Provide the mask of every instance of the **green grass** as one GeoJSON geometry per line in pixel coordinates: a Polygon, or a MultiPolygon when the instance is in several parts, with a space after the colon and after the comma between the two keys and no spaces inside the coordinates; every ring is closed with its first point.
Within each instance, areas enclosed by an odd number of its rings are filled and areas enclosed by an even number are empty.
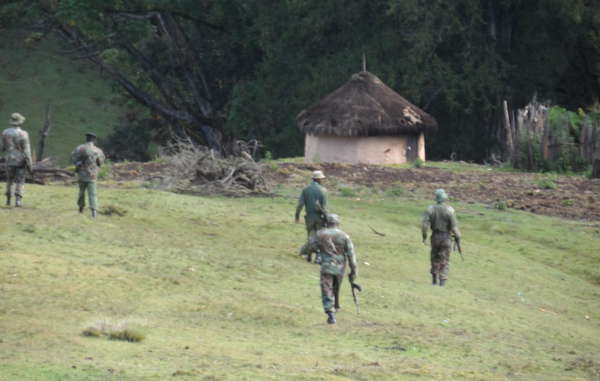
{"type": "Polygon", "coordinates": [[[109,183],[99,183],[100,204],[117,206],[126,213],[100,216],[95,220],[76,212],[76,186],[27,186],[24,209],[0,209],[0,380],[339,380],[595,380],[600,372],[600,237],[598,226],[509,210],[501,211],[470,204],[455,204],[463,237],[464,263],[454,256],[446,288],[430,286],[428,248],[420,242],[420,214],[430,201],[376,194],[358,199],[331,194],[330,209],[342,216],[342,226],[353,238],[360,262],[359,281],[363,287],[360,316],[355,313],[347,282],[342,289],[342,306],[336,326],[327,326],[320,304],[318,267],[301,260],[296,253],[305,238],[304,226],[292,223],[297,189],[279,187],[280,197],[234,199],[180,195],[145,189],[121,189],[109,183]],[[129,322],[144,339],[134,343],[81,334],[99,321],[129,322]],[[387,236],[373,234],[371,227],[387,236]]]}
{"type": "Polygon", "coordinates": [[[73,149],[84,141],[84,132],[93,131],[100,137],[106,137],[114,127],[123,112],[122,108],[111,103],[114,96],[109,79],[101,77],[98,71],[93,65],[82,60],[76,61],[64,53],[69,48],[61,47],[57,37],[51,34],[40,42],[27,45],[25,41],[30,32],[16,29],[7,29],[0,34],[0,108],[0,130],[8,127],[9,116],[14,112],[21,112],[27,119],[23,128],[29,132],[32,143],[32,150],[36,152],[40,130],[44,124],[46,103],[50,103],[52,126],[47,142],[46,154],[57,158],[62,164],[66,164],[73,149]]]}

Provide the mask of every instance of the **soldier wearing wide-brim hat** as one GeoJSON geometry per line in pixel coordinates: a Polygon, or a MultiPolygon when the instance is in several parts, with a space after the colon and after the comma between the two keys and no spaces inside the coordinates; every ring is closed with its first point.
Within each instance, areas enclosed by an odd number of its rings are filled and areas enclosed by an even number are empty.
{"type": "Polygon", "coordinates": [[[442,189],[437,189],[434,193],[436,204],[429,206],[423,215],[422,224],[422,235],[423,243],[426,243],[427,233],[430,228],[432,232],[431,239],[431,265],[432,285],[439,283],[440,286],[444,286],[448,278],[449,268],[449,259],[453,237],[459,244],[461,235],[459,229],[454,209],[445,203],[448,199],[447,193],[442,189]]]}
{"type": "Polygon", "coordinates": [[[99,170],[105,159],[105,155],[101,149],[95,145],[96,135],[90,131],[85,134],[86,139],[86,143],[80,145],[72,152],[72,161],[75,166],[78,176],[79,190],[79,194],[77,202],[79,208],[79,212],[83,213],[85,206],[85,196],[87,192],[92,217],[96,217],[98,207],[97,204],[97,190],[96,181],[99,170]]]}
{"type": "Polygon", "coordinates": [[[10,205],[13,192],[13,184],[15,184],[15,206],[22,207],[22,199],[24,195],[24,185],[27,172],[32,173],[32,161],[29,137],[28,133],[20,128],[26,120],[24,116],[16,112],[11,115],[9,122],[10,127],[4,130],[2,136],[2,151],[5,155],[6,175],[7,180],[6,193],[6,205],[10,205]]]}
{"type": "MultiPolygon", "coordinates": [[[[300,214],[303,208],[305,208],[305,225],[307,233],[307,242],[318,230],[324,226],[324,221],[327,205],[327,200],[326,189],[321,185],[325,177],[322,171],[317,170],[312,173],[312,182],[303,189],[298,199],[295,215],[295,221],[299,224],[300,214]]],[[[300,250],[300,255],[306,255],[309,263],[311,260],[312,253],[307,251],[307,243],[300,250]]]]}

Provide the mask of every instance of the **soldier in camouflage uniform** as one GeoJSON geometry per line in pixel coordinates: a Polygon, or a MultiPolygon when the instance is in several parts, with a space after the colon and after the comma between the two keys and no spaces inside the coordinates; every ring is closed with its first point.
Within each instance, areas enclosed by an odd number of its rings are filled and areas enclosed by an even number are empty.
{"type": "Polygon", "coordinates": [[[29,137],[28,133],[20,128],[25,121],[25,117],[18,113],[12,113],[10,121],[11,127],[4,130],[2,136],[2,150],[5,154],[6,174],[7,181],[6,192],[6,205],[9,206],[11,202],[12,192],[12,185],[15,184],[15,207],[22,207],[22,200],[24,193],[24,185],[27,172],[32,173],[32,161],[29,137]]]}
{"type": "Polygon", "coordinates": [[[423,215],[422,224],[422,236],[423,242],[425,245],[429,227],[432,231],[431,240],[431,263],[432,285],[439,283],[440,286],[444,286],[448,278],[449,266],[449,259],[453,237],[459,244],[460,240],[460,235],[454,210],[451,206],[444,204],[448,197],[446,193],[443,189],[438,189],[434,192],[436,204],[429,206],[423,215]]]}
{"type": "Polygon", "coordinates": [[[72,153],[72,161],[75,166],[78,175],[79,191],[78,204],[80,213],[83,213],[85,206],[85,194],[87,190],[92,216],[94,219],[96,217],[97,203],[96,190],[97,192],[96,182],[99,169],[104,162],[105,156],[102,150],[95,145],[96,135],[92,133],[86,133],[86,143],[79,145],[72,153]]]}
{"type": "MultiPolygon", "coordinates": [[[[299,197],[296,209],[295,218],[296,223],[299,223],[300,213],[304,207],[306,212],[304,219],[307,233],[307,242],[299,251],[300,255],[306,255],[309,262],[311,262],[312,252],[308,250],[308,242],[320,228],[324,227],[324,220],[326,212],[327,202],[326,190],[321,184],[325,177],[322,171],[314,171],[312,175],[312,183],[303,189],[299,197]]],[[[319,257],[317,252],[316,260],[318,263],[319,257]]]]}
{"type": "Polygon", "coordinates": [[[320,277],[320,281],[322,301],[325,313],[328,315],[327,323],[332,324],[336,324],[335,311],[340,308],[339,303],[339,293],[347,262],[350,268],[349,281],[353,285],[358,272],[357,262],[352,241],[348,235],[339,228],[340,220],[338,216],[334,214],[327,214],[327,226],[321,229],[310,239],[308,244],[311,250],[318,250],[321,254],[320,277]]]}

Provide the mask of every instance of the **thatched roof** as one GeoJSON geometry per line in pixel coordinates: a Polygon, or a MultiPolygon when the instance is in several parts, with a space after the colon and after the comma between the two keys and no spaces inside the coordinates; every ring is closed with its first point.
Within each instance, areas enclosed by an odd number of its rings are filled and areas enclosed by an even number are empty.
{"type": "Polygon", "coordinates": [[[319,135],[350,136],[359,136],[398,135],[425,132],[434,132],[437,128],[437,122],[433,117],[411,103],[387,86],[378,77],[368,72],[364,71],[352,75],[349,81],[314,105],[300,112],[296,118],[299,129],[306,134],[319,135]]]}

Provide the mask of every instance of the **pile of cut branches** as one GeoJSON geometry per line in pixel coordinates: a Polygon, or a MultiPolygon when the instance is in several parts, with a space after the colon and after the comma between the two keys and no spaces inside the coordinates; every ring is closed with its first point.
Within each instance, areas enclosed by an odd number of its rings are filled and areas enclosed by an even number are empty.
{"type": "Polygon", "coordinates": [[[162,185],[168,189],[176,192],[206,194],[222,194],[230,196],[259,195],[271,195],[270,189],[263,175],[262,166],[253,160],[252,156],[246,151],[240,152],[238,156],[223,157],[207,147],[195,145],[190,140],[177,140],[162,149],[161,157],[169,168],[162,178],[162,185]]]}
{"type": "MultiPolygon", "coordinates": [[[[72,180],[75,174],[73,172],[58,168],[57,167],[50,158],[46,158],[33,164],[33,176],[27,175],[26,181],[30,183],[42,184],[43,185],[52,181],[59,181],[72,180]]],[[[0,157],[0,181],[6,181],[5,161],[4,157],[0,157]]]]}

